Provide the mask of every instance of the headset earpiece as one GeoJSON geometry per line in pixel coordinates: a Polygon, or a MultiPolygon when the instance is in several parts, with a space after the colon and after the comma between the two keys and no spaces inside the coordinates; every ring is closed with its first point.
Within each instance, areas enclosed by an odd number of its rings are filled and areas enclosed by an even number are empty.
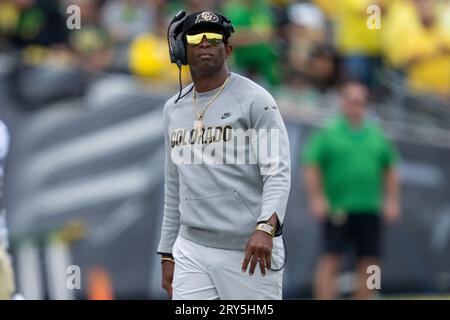
{"type": "Polygon", "coordinates": [[[187,56],[186,47],[181,35],[180,34],[180,39],[177,39],[177,43],[180,60],[182,64],[183,65],[187,65],[187,56]]]}
{"type": "Polygon", "coordinates": [[[235,32],[234,26],[232,24],[231,20],[230,20],[226,17],[222,15],[220,15],[223,20],[222,26],[225,28],[227,34],[226,35],[227,38],[231,36],[232,35],[230,34],[235,32]]]}
{"type": "Polygon", "coordinates": [[[170,39],[171,47],[170,54],[171,58],[171,62],[177,64],[186,65],[187,63],[186,50],[185,45],[182,39],[180,34],[178,37],[171,37],[170,39]]]}
{"type": "Polygon", "coordinates": [[[186,19],[186,14],[184,11],[180,11],[174,18],[169,25],[168,31],[168,35],[169,53],[171,62],[176,64],[180,67],[187,64],[186,49],[182,38],[182,34],[181,29],[182,31],[183,24],[186,19]]]}

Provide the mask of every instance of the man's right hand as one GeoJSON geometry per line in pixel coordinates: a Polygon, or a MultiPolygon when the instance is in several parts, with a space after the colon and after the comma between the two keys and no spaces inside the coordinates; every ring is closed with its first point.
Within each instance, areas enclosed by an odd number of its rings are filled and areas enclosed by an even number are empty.
{"type": "Polygon", "coordinates": [[[162,264],[162,286],[168,293],[171,300],[172,298],[172,284],[175,264],[173,262],[169,261],[163,261],[162,264]]]}
{"type": "Polygon", "coordinates": [[[313,198],[310,205],[311,205],[311,210],[315,218],[319,220],[320,221],[324,221],[326,218],[328,214],[329,210],[329,205],[327,200],[322,196],[318,196],[313,198]]]}

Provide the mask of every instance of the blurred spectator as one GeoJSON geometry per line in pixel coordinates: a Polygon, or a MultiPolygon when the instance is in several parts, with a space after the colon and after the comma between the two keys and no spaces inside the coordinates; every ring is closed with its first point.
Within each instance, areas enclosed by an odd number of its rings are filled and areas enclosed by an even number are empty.
{"type": "MultiPolygon", "coordinates": [[[[38,45],[48,47],[54,45],[60,45],[65,43],[67,38],[67,30],[64,17],[61,13],[58,0],[13,0],[15,7],[19,14],[15,31],[12,36],[14,44],[20,47],[24,47],[30,45],[38,45]]],[[[10,2],[8,10],[14,15],[13,8],[10,2]]]]}
{"type": "Polygon", "coordinates": [[[335,1],[323,0],[312,0],[311,2],[315,3],[316,5],[320,7],[330,20],[331,20],[336,13],[335,10],[337,5],[335,1]]]}
{"type": "Polygon", "coordinates": [[[384,0],[346,0],[336,1],[314,0],[323,10],[329,14],[334,23],[335,42],[337,47],[338,52],[342,59],[342,78],[349,80],[349,79],[361,82],[367,85],[370,89],[374,89],[376,85],[376,74],[381,64],[380,55],[381,48],[380,41],[380,30],[368,28],[367,22],[369,17],[367,10],[370,5],[378,5],[382,10],[384,7],[384,0]]]}
{"type": "Polygon", "coordinates": [[[9,140],[9,136],[8,131],[4,123],[0,119],[0,300],[11,299],[15,289],[14,280],[14,276],[10,258],[7,252],[8,242],[8,236],[5,217],[5,208],[3,198],[3,171],[5,158],[8,152],[9,140]]]}
{"type": "Polygon", "coordinates": [[[70,3],[79,6],[82,14],[82,28],[71,31],[69,38],[69,46],[79,58],[82,65],[89,70],[93,71],[106,69],[110,66],[112,57],[111,46],[111,40],[107,31],[101,24],[99,19],[100,9],[100,4],[98,0],[75,0],[70,3]]]}
{"type": "Polygon", "coordinates": [[[271,10],[274,18],[275,24],[275,31],[280,53],[280,57],[282,62],[282,72],[284,73],[287,68],[290,66],[286,63],[289,45],[289,30],[291,23],[289,16],[289,10],[290,4],[294,1],[290,0],[270,0],[271,10]]]}
{"type": "Polygon", "coordinates": [[[289,74],[297,74],[298,79],[294,81],[302,80],[305,84],[310,85],[322,91],[328,88],[333,84],[336,72],[335,57],[333,50],[326,44],[326,26],[325,17],[319,8],[311,4],[294,4],[289,7],[288,16],[291,23],[288,30],[289,47],[288,52],[289,74]]]}
{"type": "Polygon", "coordinates": [[[218,5],[221,1],[219,0],[173,0],[169,1],[165,0],[164,10],[168,17],[172,17],[181,10],[187,11],[187,14],[207,9],[210,10],[217,11],[218,5]]]}
{"type": "Polygon", "coordinates": [[[5,46],[8,39],[10,40],[14,34],[17,27],[18,22],[20,13],[18,8],[13,0],[0,0],[0,49],[5,46]]]}
{"type": "Polygon", "coordinates": [[[284,28],[288,26],[290,22],[289,17],[288,11],[289,7],[293,1],[291,0],[271,0],[270,2],[271,6],[271,10],[273,14],[276,28],[280,31],[279,36],[282,37],[285,35],[282,32],[284,28]]]}
{"type": "Polygon", "coordinates": [[[281,82],[281,70],[280,65],[278,40],[275,33],[276,23],[272,12],[267,0],[255,1],[257,0],[231,0],[224,5],[223,12],[234,24],[236,31],[231,43],[234,47],[234,55],[236,66],[244,72],[248,76],[252,78],[259,77],[268,84],[272,86],[278,86],[281,82]]]}
{"type": "Polygon", "coordinates": [[[348,83],[342,88],[341,115],[311,137],[305,148],[303,159],[306,166],[305,177],[311,211],[320,222],[325,248],[316,270],[314,289],[315,297],[321,299],[333,299],[337,297],[337,277],[339,273],[342,257],[349,244],[355,247],[357,259],[357,287],[353,296],[358,299],[370,298],[372,292],[367,286],[367,266],[379,264],[381,228],[380,212],[388,222],[393,222],[400,218],[398,182],[396,167],[397,153],[380,129],[366,118],[366,111],[369,93],[366,87],[359,83],[348,83]],[[383,188],[385,195],[383,205],[383,188]]]}
{"type": "Polygon", "coordinates": [[[385,55],[389,64],[395,68],[405,70],[409,89],[415,94],[419,95],[426,94],[435,94],[450,98],[450,12],[450,0],[398,0],[389,8],[383,29],[383,40],[385,55]]]}
{"type": "MultiPolygon", "coordinates": [[[[170,62],[169,54],[169,50],[167,42],[167,22],[163,21],[163,17],[160,15],[157,21],[155,32],[152,33],[148,32],[141,35],[135,38],[130,45],[128,54],[129,58],[129,68],[133,74],[151,79],[156,80],[161,84],[167,84],[174,83],[178,84],[178,67],[170,62]]],[[[190,77],[189,74],[189,70],[187,66],[183,66],[182,77],[186,83],[190,77]]]]}
{"type": "Polygon", "coordinates": [[[190,12],[190,13],[200,11],[207,9],[212,10],[216,8],[217,6],[217,0],[190,0],[189,2],[188,0],[187,11],[190,12]]]}
{"type": "Polygon", "coordinates": [[[310,62],[311,68],[310,75],[311,81],[315,88],[319,89],[322,93],[331,88],[335,85],[337,81],[338,70],[338,59],[333,49],[329,47],[325,46],[319,46],[311,53],[310,62]]]}
{"type": "Polygon", "coordinates": [[[443,28],[447,30],[450,30],[450,0],[443,0],[441,4],[441,8],[438,9],[442,12],[440,25],[441,23],[443,27],[443,28]]]}
{"type": "Polygon", "coordinates": [[[109,33],[111,38],[114,43],[127,43],[140,34],[154,31],[157,19],[158,9],[157,7],[161,1],[153,0],[110,0],[105,3],[102,9],[101,16],[103,25],[109,33]]]}

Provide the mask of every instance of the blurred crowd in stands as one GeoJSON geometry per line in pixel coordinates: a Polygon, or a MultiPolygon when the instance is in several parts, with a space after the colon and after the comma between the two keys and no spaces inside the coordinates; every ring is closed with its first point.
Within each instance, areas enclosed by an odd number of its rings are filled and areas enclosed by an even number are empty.
{"type": "MultiPolygon", "coordinates": [[[[387,93],[398,103],[446,111],[450,111],[450,0],[312,0],[308,1],[280,0],[194,0],[188,1],[160,0],[0,0],[0,52],[17,52],[25,63],[33,65],[49,65],[61,68],[77,66],[91,73],[107,71],[130,73],[161,84],[176,84],[178,79],[177,67],[169,63],[166,35],[168,23],[175,13],[182,8],[190,13],[207,7],[216,10],[231,18],[237,31],[232,38],[234,52],[232,62],[234,70],[249,76],[266,87],[296,96],[300,94],[320,95],[334,89],[342,80],[357,80],[368,85],[375,99],[385,99],[387,93]],[[69,5],[78,5],[81,13],[81,29],[69,30],[66,23],[73,16],[66,11],[69,5]]],[[[185,67],[184,80],[189,82],[189,73],[185,67]]]]}

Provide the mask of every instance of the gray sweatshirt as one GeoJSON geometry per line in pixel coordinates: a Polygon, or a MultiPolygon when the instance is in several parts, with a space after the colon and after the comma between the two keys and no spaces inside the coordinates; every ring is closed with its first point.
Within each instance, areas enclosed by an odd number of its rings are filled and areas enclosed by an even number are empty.
{"type": "MultiPolygon", "coordinates": [[[[289,142],[285,126],[274,99],[266,90],[252,81],[233,72],[223,91],[211,105],[203,117],[204,129],[199,130],[194,126],[195,116],[192,91],[175,104],[176,95],[166,102],[163,113],[164,131],[166,154],[165,171],[164,214],[158,253],[172,254],[172,247],[178,235],[186,239],[205,246],[224,249],[243,250],[258,222],[267,221],[275,212],[281,225],[284,221],[286,206],[290,189],[290,161],[289,142]],[[238,137],[252,131],[246,140],[238,137]],[[194,158],[200,154],[204,157],[194,158]]],[[[197,110],[201,110],[218,90],[197,94],[197,110]]],[[[190,85],[182,93],[188,92],[190,85]]]]}

